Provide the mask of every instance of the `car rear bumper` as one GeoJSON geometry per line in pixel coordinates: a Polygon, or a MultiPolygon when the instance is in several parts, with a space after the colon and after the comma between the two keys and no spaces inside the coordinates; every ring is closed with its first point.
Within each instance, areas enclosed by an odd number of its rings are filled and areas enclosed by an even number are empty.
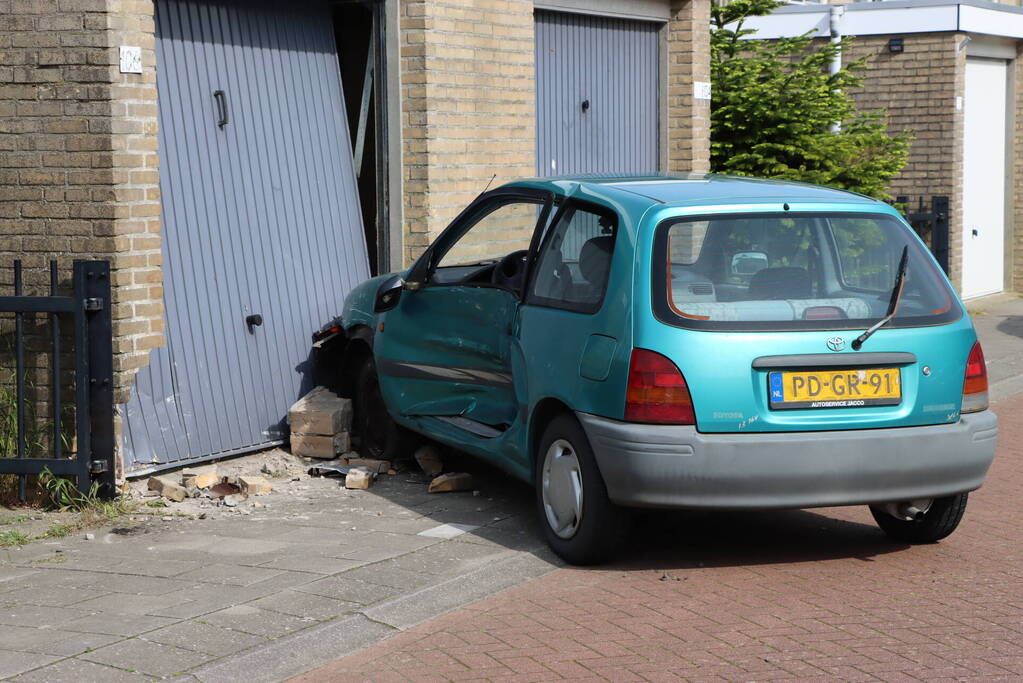
{"type": "Polygon", "coordinates": [[[781,433],[701,434],[692,426],[669,426],[628,423],[577,412],[592,446],[612,501],[620,505],[643,507],[746,509],[798,508],[875,503],[937,497],[976,489],[982,484],[994,456],[997,433],[997,417],[989,410],[965,415],[955,424],[885,429],[781,433]]]}

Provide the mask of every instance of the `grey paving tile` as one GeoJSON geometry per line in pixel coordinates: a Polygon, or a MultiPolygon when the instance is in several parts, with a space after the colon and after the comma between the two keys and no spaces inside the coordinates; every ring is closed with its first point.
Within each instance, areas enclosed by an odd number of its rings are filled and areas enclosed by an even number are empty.
{"type": "Polygon", "coordinates": [[[397,589],[414,589],[436,581],[436,576],[423,572],[411,571],[392,565],[389,560],[347,571],[338,577],[350,580],[356,580],[397,589]]]}
{"type": "Polygon", "coordinates": [[[64,656],[73,656],[86,650],[103,646],[120,640],[121,636],[102,634],[93,634],[73,632],[50,628],[34,628],[6,625],[0,629],[0,649],[6,649],[64,656]]]}
{"type": "Polygon", "coordinates": [[[189,620],[146,634],[146,640],[205,653],[211,655],[222,656],[230,654],[267,642],[267,638],[235,630],[226,629],[209,623],[203,623],[189,620]]]}
{"type": "Polygon", "coordinates": [[[163,677],[183,672],[212,659],[210,655],[137,638],[133,638],[81,655],[79,659],[135,671],[150,675],[163,677]]]}
{"type": "Polygon", "coordinates": [[[38,668],[56,661],[59,657],[42,654],[0,649],[0,678],[6,678],[38,668]]]}
{"type": "Polygon", "coordinates": [[[102,665],[79,659],[66,659],[12,679],[18,683],[136,683],[152,680],[152,677],[102,665]]]}
{"type": "Polygon", "coordinates": [[[33,574],[38,570],[34,569],[17,567],[9,567],[5,566],[0,568],[0,591],[5,590],[4,587],[6,583],[15,579],[31,576],[33,574]]]}
{"type": "Polygon", "coordinates": [[[215,563],[181,574],[178,578],[185,580],[197,582],[241,586],[246,586],[272,578],[280,574],[279,570],[264,568],[242,566],[237,564],[215,563]]]}
{"type": "MultiPolygon", "coordinates": [[[[65,607],[78,604],[96,598],[98,592],[102,595],[105,591],[97,591],[95,587],[82,588],[67,586],[59,587],[41,587],[21,588],[7,597],[15,600],[19,603],[53,607],[65,607]]],[[[0,602],[4,602],[4,598],[0,596],[0,602]]]]}
{"type": "MultiPolygon", "coordinates": [[[[431,546],[375,565],[383,568],[392,567],[421,574],[446,575],[474,567],[503,552],[504,548],[496,548],[491,546],[452,542],[448,541],[431,546]]],[[[468,534],[463,534],[459,539],[468,534]]]]}
{"type": "Polygon", "coordinates": [[[70,608],[62,608],[32,605],[7,605],[0,603],[0,624],[33,627],[64,627],[67,621],[86,616],[87,612],[70,608]]]}
{"type": "Polygon", "coordinates": [[[261,609],[248,605],[236,605],[202,617],[200,621],[225,628],[242,631],[267,638],[276,638],[305,629],[320,622],[310,617],[303,618],[261,609]]]}
{"type": "Polygon", "coordinates": [[[388,598],[396,594],[398,590],[394,588],[380,585],[361,580],[346,578],[345,573],[337,576],[323,579],[294,588],[298,591],[319,595],[339,600],[365,605],[372,604],[388,598]]]}
{"type": "Polygon", "coordinates": [[[114,594],[97,597],[75,604],[75,608],[95,612],[105,612],[114,615],[159,615],[159,610],[178,605],[181,601],[177,591],[167,594],[155,596],[147,596],[143,598],[133,597],[126,598],[120,594],[114,594]]]}
{"type": "Polygon", "coordinates": [[[60,623],[60,627],[70,631],[127,636],[133,636],[174,623],[176,619],[158,616],[114,615],[109,613],[97,613],[60,623]]]}
{"type": "MultiPolygon", "coordinates": [[[[281,569],[325,575],[331,575],[363,565],[364,561],[344,559],[325,556],[317,556],[309,553],[307,554],[289,555],[282,557],[277,557],[258,566],[274,569],[281,569]]],[[[311,581],[316,577],[310,577],[311,581]]]]}
{"type": "Polygon", "coordinates": [[[320,595],[292,590],[288,590],[247,603],[250,606],[291,615],[303,618],[330,619],[353,611],[359,607],[359,603],[334,599],[320,595]]]}

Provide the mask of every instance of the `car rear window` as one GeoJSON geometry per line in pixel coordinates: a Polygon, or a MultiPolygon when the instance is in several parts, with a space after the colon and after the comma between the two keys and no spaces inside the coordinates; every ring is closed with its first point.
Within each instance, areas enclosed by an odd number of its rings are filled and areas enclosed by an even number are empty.
{"type": "Polygon", "coordinates": [[[669,219],[658,226],[654,250],[653,300],[656,316],[664,322],[692,328],[746,330],[818,329],[852,329],[868,326],[886,315],[903,248],[907,246],[907,271],[904,292],[891,327],[904,327],[939,324],[957,319],[961,314],[954,295],[929,254],[903,222],[885,214],[781,213],[669,219]]]}

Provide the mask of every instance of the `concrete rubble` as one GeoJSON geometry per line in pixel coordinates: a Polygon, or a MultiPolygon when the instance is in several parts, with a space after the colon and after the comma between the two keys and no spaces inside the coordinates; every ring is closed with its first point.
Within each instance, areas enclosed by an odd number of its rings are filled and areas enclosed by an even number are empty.
{"type": "Polygon", "coordinates": [[[323,387],[316,387],[289,408],[288,421],[291,431],[291,451],[295,456],[323,459],[333,459],[339,455],[348,452],[351,448],[350,432],[352,419],[352,404],[350,399],[343,399],[323,387]]]}
{"type": "Polygon", "coordinates": [[[442,459],[438,450],[435,446],[428,444],[422,446],[416,450],[413,456],[415,460],[424,473],[432,477],[438,476],[444,471],[444,467],[442,459]]]}
{"type": "Polygon", "coordinates": [[[428,493],[434,493],[464,491],[469,491],[473,490],[473,478],[471,474],[463,473],[448,473],[435,477],[430,483],[428,489],[428,493]]]}
{"type": "Polygon", "coordinates": [[[368,469],[361,467],[353,467],[346,476],[344,484],[346,489],[369,489],[375,474],[368,469]]]}

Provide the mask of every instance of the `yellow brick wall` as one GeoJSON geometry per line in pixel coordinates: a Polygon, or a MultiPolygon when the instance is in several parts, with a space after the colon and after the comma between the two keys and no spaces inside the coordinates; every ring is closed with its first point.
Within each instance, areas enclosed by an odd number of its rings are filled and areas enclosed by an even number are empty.
{"type": "Polygon", "coordinates": [[[904,42],[904,53],[890,54],[887,45],[890,36],[857,37],[844,56],[844,62],[866,57],[864,86],[852,93],[860,109],[866,111],[887,109],[890,132],[911,131],[916,139],[911,143],[908,165],[892,184],[891,194],[911,197],[911,209],[916,210],[916,198],[923,195],[928,211],[931,196],[945,195],[950,197],[950,279],[958,290],[961,284],[962,266],[962,169],[963,112],[956,109],[956,98],[965,95],[965,51],[956,52],[964,37],[961,33],[932,34],[900,35],[904,42]]]}
{"type": "Polygon", "coordinates": [[[404,207],[404,256],[407,263],[415,259],[452,218],[493,180],[493,187],[509,180],[535,175],[535,88],[533,0],[411,0],[402,3],[400,22],[404,207]]]}
{"type": "Polygon", "coordinates": [[[710,0],[672,0],[672,18],[668,25],[667,86],[668,110],[668,168],[668,172],[709,172],[710,101],[693,99],[693,82],[710,82],[710,45],[709,38],[710,0]]]}
{"type": "Polygon", "coordinates": [[[126,400],[135,370],[148,362],[148,350],[163,343],[159,223],[160,212],[156,146],[156,101],[151,0],[0,0],[0,292],[10,293],[12,261],[22,259],[28,292],[37,293],[48,287],[48,260],[57,258],[66,284],[73,259],[91,258],[111,260],[115,326],[115,400],[126,400]],[[142,46],[144,74],[120,74],[118,45],[142,46]]]}

